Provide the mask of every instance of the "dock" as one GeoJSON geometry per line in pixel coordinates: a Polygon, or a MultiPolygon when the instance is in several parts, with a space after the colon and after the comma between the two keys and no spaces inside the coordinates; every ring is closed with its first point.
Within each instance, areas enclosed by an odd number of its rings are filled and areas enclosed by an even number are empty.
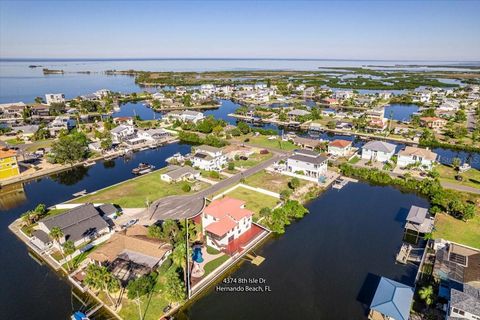
{"type": "Polygon", "coordinates": [[[248,253],[244,256],[249,259],[251,263],[257,266],[258,266],[265,261],[265,258],[259,255],[253,255],[249,253],[248,253]]]}
{"type": "Polygon", "coordinates": [[[408,244],[404,243],[403,243],[401,248],[396,257],[396,261],[403,264],[407,264],[408,260],[409,262],[409,258],[412,248],[412,246],[408,244]]]}
{"type": "Polygon", "coordinates": [[[83,196],[87,194],[87,192],[85,188],[84,190],[82,190],[78,192],[72,194],[72,196],[77,197],[83,196]]]}

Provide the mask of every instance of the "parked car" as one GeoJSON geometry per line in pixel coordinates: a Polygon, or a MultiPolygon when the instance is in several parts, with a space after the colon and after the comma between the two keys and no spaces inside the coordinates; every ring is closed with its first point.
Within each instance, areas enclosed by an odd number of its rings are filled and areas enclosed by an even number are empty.
{"type": "Polygon", "coordinates": [[[267,154],[270,152],[266,149],[263,149],[260,151],[260,154],[264,155],[262,154],[267,154]]]}
{"type": "Polygon", "coordinates": [[[463,177],[460,175],[456,175],[455,178],[457,181],[463,181],[463,177]]]}
{"type": "Polygon", "coordinates": [[[130,227],[134,225],[134,224],[138,222],[138,219],[133,219],[131,220],[122,226],[125,228],[125,229],[130,227]]]}

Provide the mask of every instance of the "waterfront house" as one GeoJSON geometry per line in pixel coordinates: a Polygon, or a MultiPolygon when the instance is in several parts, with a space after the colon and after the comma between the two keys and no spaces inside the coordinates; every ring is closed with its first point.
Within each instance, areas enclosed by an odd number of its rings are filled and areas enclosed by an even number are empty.
{"type": "Polygon", "coordinates": [[[152,99],[156,100],[160,100],[165,98],[165,94],[164,94],[160,92],[155,92],[157,93],[152,94],[152,99]]]}
{"type": "Polygon", "coordinates": [[[14,103],[10,103],[0,104],[0,118],[1,118],[5,121],[14,121],[22,119],[23,111],[24,111],[26,107],[25,103],[21,102],[16,102],[14,103]]]}
{"type": "Polygon", "coordinates": [[[158,128],[158,129],[138,130],[137,133],[137,137],[145,140],[146,141],[154,142],[167,138],[170,134],[166,131],[162,129],[158,128]]]}
{"type": "MultiPolygon", "coordinates": [[[[101,213],[93,204],[88,203],[76,207],[58,215],[47,216],[39,221],[37,230],[42,231],[37,233],[38,236],[42,232],[47,235],[49,235],[51,231],[54,227],[59,227],[63,234],[63,237],[59,241],[60,245],[70,240],[73,242],[76,247],[95,239],[102,235],[109,233],[110,229],[108,223],[102,218],[101,213]]],[[[43,242],[43,246],[47,245],[47,243],[43,242]]],[[[60,249],[57,242],[55,245],[60,249]]],[[[45,239],[45,235],[41,236],[45,239]]]]}
{"type": "Polygon", "coordinates": [[[339,103],[337,99],[333,98],[328,98],[321,100],[321,103],[328,106],[337,106],[339,103]]]}
{"type": "Polygon", "coordinates": [[[204,210],[202,214],[202,228],[207,240],[207,245],[219,250],[226,250],[229,244],[240,237],[250,229],[252,225],[252,220],[253,212],[245,208],[245,202],[237,199],[226,196],[226,197],[211,202],[204,210]]]}
{"type": "Polygon", "coordinates": [[[53,121],[48,124],[48,129],[51,136],[57,136],[60,131],[64,130],[68,131],[72,129],[76,126],[76,122],[68,116],[57,116],[53,121]]]}
{"type": "Polygon", "coordinates": [[[135,134],[135,130],[133,126],[129,125],[120,125],[109,131],[110,132],[113,144],[118,144],[127,139],[135,134]]]}
{"type": "Polygon", "coordinates": [[[113,119],[113,123],[117,125],[128,125],[132,126],[134,125],[134,121],[133,117],[114,117],[113,119]]]}
{"type": "Polygon", "coordinates": [[[443,127],[447,124],[447,120],[441,118],[435,117],[421,117],[420,120],[421,125],[423,126],[427,126],[428,128],[436,130],[443,129],[443,127]]]}
{"type": "Polygon", "coordinates": [[[315,87],[309,87],[305,89],[303,94],[305,98],[306,97],[310,97],[310,98],[314,96],[315,94],[315,87]]]}
{"type": "Polygon", "coordinates": [[[290,111],[287,113],[288,118],[292,121],[297,121],[302,117],[304,117],[310,115],[310,112],[305,110],[299,109],[295,109],[290,111]]]}
{"type": "Polygon", "coordinates": [[[294,144],[302,149],[314,150],[315,149],[321,147],[322,143],[322,141],[316,139],[306,138],[302,137],[294,136],[292,140],[292,141],[294,144]]]}
{"type": "Polygon", "coordinates": [[[399,151],[398,154],[397,165],[402,168],[409,165],[420,164],[418,165],[427,169],[427,170],[431,170],[437,158],[437,154],[428,149],[418,148],[419,147],[406,146],[403,150],[399,151]]]}
{"type": "Polygon", "coordinates": [[[188,110],[184,111],[173,111],[167,114],[167,118],[175,120],[179,120],[185,122],[191,122],[196,123],[204,119],[204,116],[202,112],[199,112],[191,110],[188,110]]]}
{"type": "Polygon", "coordinates": [[[362,147],[362,151],[361,158],[367,160],[372,161],[385,162],[391,159],[395,152],[396,145],[389,143],[381,141],[370,141],[362,147]]]}
{"type": "Polygon", "coordinates": [[[377,132],[381,132],[385,130],[387,127],[388,123],[388,119],[385,118],[384,115],[385,110],[383,106],[378,108],[372,109],[365,112],[365,114],[367,121],[367,125],[366,129],[369,131],[377,132]]]}
{"type": "Polygon", "coordinates": [[[336,139],[332,141],[331,141],[328,146],[328,153],[337,156],[341,157],[345,157],[349,155],[351,153],[352,147],[352,141],[344,140],[340,139],[336,139]]]}
{"type": "Polygon", "coordinates": [[[65,95],[62,93],[57,93],[55,94],[46,94],[45,96],[47,105],[51,105],[53,103],[63,103],[67,100],[65,100],[65,95]]]}
{"type": "Polygon", "coordinates": [[[110,90],[106,89],[100,89],[93,93],[95,95],[99,98],[97,99],[101,99],[108,96],[111,92],[110,90]]]}
{"type": "Polygon", "coordinates": [[[7,149],[3,148],[5,149],[0,149],[0,180],[7,179],[14,177],[20,174],[20,172],[17,160],[17,153],[15,150],[11,150],[7,149]]]}
{"type": "Polygon", "coordinates": [[[49,116],[50,114],[50,108],[48,105],[40,104],[33,104],[35,105],[31,105],[30,108],[32,116],[45,117],[49,116]]]}
{"type": "Polygon", "coordinates": [[[349,99],[353,97],[353,91],[349,91],[350,90],[346,91],[338,91],[333,94],[334,98],[338,100],[345,100],[349,99]]]}
{"type": "Polygon", "coordinates": [[[178,96],[184,96],[182,95],[186,94],[187,90],[186,88],[182,86],[179,86],[175,88],[175,94],[178,96]]]}
{"type": "Polygon", "coordinates": [[[160,266],[172,252],[172,245],[166,242],[156,239],[148,237],[148,229],[140,225],[135,225],[122,231],[114,233],[102,246],[97,248],[96,250],[89,254],[88,258],[95,263],[108,266],[114,276],[123,282],[121,284],[127,284],[129,280],[148,274],[160,266]]]}
{"type": "Polygon", "coordinates": [[[372,320],[408,320],[414,292],[413,288],[385,277],[381,277],[370,306],[370,310],[368,318],[372,320]]]}
{"type": "Polygon", "coordinates": [[[212,84],[202,84],[200,87],[200,92],[204,94],[205,95],[210,96],[214,94],[215,92],[215,86],[212,84]]]}
{"type": "Polygon", "coordinates": [[[476,320],[480,319],[480,288],[476,288],[468,285],[463,285],[463,287],[458,289],[452,288],[450,291],[450,298],[448,304],[447,320],[458,320],[462,319],[471,320],[476,320]]]}
{"type": "Polygon", "coordinates": [[[227,159],[222,150],[222,149],[205,145],[200,145],[202,146],[192,147],[193,151],[192,162],[193,167],[197,167],[203,170],[212,171],[219,171],[227,164],[227,159]]]}
{"type": "Polygon", "coordinates": [[[286,169],[288,172],[295,173],[303,175],[310,177],[317,178],[325,177],[327,172],[327,158],[321,155],[316,152],[311,150],[295,150],[293,155],[288,158],[286,164],[286,169]]]}
{"type": "Polygon", "coordinates": [[[39,125],[23,125],[25,126],[20,126],[12,127],[12,131],[16,133],[16,135],[24,140],[30,140],[38,130],[39,129],[39,125]]]}
{"type": "Polygon", "coordinates": [[[182,167],[174,165],[171,165],[167,167],[166,172],[161,175],[160,179],[169,183],[182,181],[189,180],[194,180],[200,177],[200,172],[196,170],[191,167],[187,166],[182,167]]]}

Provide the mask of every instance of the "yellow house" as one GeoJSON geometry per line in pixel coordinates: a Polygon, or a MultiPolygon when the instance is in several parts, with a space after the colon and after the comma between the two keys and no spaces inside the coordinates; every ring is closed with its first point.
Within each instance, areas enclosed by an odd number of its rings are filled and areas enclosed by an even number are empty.
{"type": "Polygon", "coordinates": [[[12,150],[5,149],[1,149],[0,152],[0,180],[5,179],[7,179],[15,176],[20,174],[18,173],[20,173],[17,161],[17,155],[16,151],[12,150]]]}

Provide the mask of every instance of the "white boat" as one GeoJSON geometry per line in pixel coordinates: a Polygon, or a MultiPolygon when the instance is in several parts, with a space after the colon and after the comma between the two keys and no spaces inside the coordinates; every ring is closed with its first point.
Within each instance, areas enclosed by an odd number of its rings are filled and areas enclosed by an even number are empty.
{"type": "Polygon", "coordinates": [[[468,163],[464,163],[463,165],[459,167],[459,172],[465,172],[471,169],[471,167],[468,163]]]}
{"type": "Polygon", "coordinates": [[[84,167],[88,167],[92,166],[96,164],[96,162],[92,160],[93,161],[85,161],[83,165],[84,167]]]}

